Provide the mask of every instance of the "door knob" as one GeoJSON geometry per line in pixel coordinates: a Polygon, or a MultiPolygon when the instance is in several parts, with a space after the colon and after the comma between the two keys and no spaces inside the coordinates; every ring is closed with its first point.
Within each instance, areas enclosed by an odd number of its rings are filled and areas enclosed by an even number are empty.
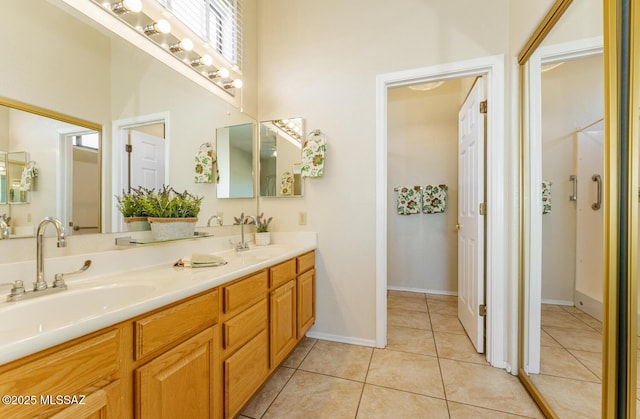
{"type": "Polygon", "coordinates": [[[456,229],[459,230],[464,227],[462,226],[464,225],[459,224],[456,224],[456,229]]]}

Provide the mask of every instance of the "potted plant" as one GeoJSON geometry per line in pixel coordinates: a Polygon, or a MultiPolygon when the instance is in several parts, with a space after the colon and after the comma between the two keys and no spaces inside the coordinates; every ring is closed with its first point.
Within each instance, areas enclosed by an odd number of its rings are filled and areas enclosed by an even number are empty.
{"type": "Polygon", "coordinates": [[[142,205],[142,201],[145,199],[145,195],[152,193],[153,191],[140,186],[139,188],[130,188],[129,193],[123,192],[122,196],[116,196],[117,202],[117,208],[121,213],[127,226],[128,231],[143,231],[150,230],[150,225],[147,219],[148,215],[142,205]]]}
{"type": "Polygon", "coordinates": [[[147,215],[151,227],[153,240],[167,240],[190,237],[193,237],[201,203],[203,198],[193,195],[186,191],[180,193],[170,186],[164,185],[158,192],[153,191],[144,195],[141,201],[141,205],[147,215]]]}
{"type": "Polygon", "coordinates": [[[273,218],[271,216],[268,220],[264,218],[264,213],[259,214],[256,219],[256,223],[255,244],[258,245],[270,245],[270,238],[269,225],[273,218]]]}

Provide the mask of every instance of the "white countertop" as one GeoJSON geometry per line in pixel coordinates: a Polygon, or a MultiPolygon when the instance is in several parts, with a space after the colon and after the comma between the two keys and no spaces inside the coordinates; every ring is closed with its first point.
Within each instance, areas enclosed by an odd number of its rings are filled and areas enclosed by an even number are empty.
{"type": "MultiPolygon", "coordinates": [[[[81,277],[67,280],[68,290],[49,295],[21,301],[0,303],[0,364],[8,362],[118,323],[286,260],[316,248],[316,233],[283,233],[279,235],[273,234],[275,244],[267,246],[252,246],[249,251],[237,252],[228,248],[229,237],[199,239],[167,245],[151,246],[63,258],[50,263],[63,269],[48,270],[47,277],[52,277],[54,272],[73,271],[81,266],[80,260],[92,259],[92,267],[81,277]],[[207,253],[219,255],[228,262],[225,266],[201,268],[173,267],[175,261],[193,253],[207,253]],[[165,260],[161,263],[154,263],[160,258],[165,260]],[[139,266],[133,267],[136,259],[139,266]]],[[[0,274],[5,267],[7,272],[20,272],[25,267],[9,267],[0,265],[0,274]]]]}

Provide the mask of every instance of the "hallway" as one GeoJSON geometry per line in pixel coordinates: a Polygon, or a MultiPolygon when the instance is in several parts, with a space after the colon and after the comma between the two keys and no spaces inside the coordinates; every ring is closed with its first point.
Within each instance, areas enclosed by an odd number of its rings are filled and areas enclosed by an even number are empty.
{"type": "Polygon", "coordinates": [[[456,297],[430,294],[388,291],[388,346],[385,350],[306,338],[244,410],[241,418],[447,418],[515,418],[519,417],[540,418],[543,416],[517,378],[502,370],[490,367],[482,355],[476,353],[458,320],[456,297]]]}

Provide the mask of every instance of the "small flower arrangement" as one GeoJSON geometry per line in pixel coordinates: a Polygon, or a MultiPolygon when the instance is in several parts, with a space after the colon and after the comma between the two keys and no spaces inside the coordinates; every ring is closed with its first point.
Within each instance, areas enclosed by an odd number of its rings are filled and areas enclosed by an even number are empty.
{"type": "Polygon", "coordinates": [[[117,204],[117,208],[125,218],[138,217],[147,217],[148,215],[142,203],[154,191],[143,187],[137,187],[139,188],[132,187],[128,193],[123,190],[122,196],[116,196],[117,204]]]}
{"type": "Polygon", "coordinates": [[[120,196],[116,196],[117,202],[117,207],[124,217],[147,217],[170,218],[191,218],[196,217],[200,211],[200,206],[203,198],[193,195],[186,191],[181,193],[166,184],[157,191],[143,187],[135,188],[131,188],[129,193],[124,193],[120,196]]]}
{"type": "Polygon", "coordinates": [[[260,233],[269,231],[269,225],[273,218],[273,217],[268,218],[270,219],[265,219],[264,217],[264,213],[261,213],[261,214],[257,216],[256,223],[256,232],[260,233]]]}

